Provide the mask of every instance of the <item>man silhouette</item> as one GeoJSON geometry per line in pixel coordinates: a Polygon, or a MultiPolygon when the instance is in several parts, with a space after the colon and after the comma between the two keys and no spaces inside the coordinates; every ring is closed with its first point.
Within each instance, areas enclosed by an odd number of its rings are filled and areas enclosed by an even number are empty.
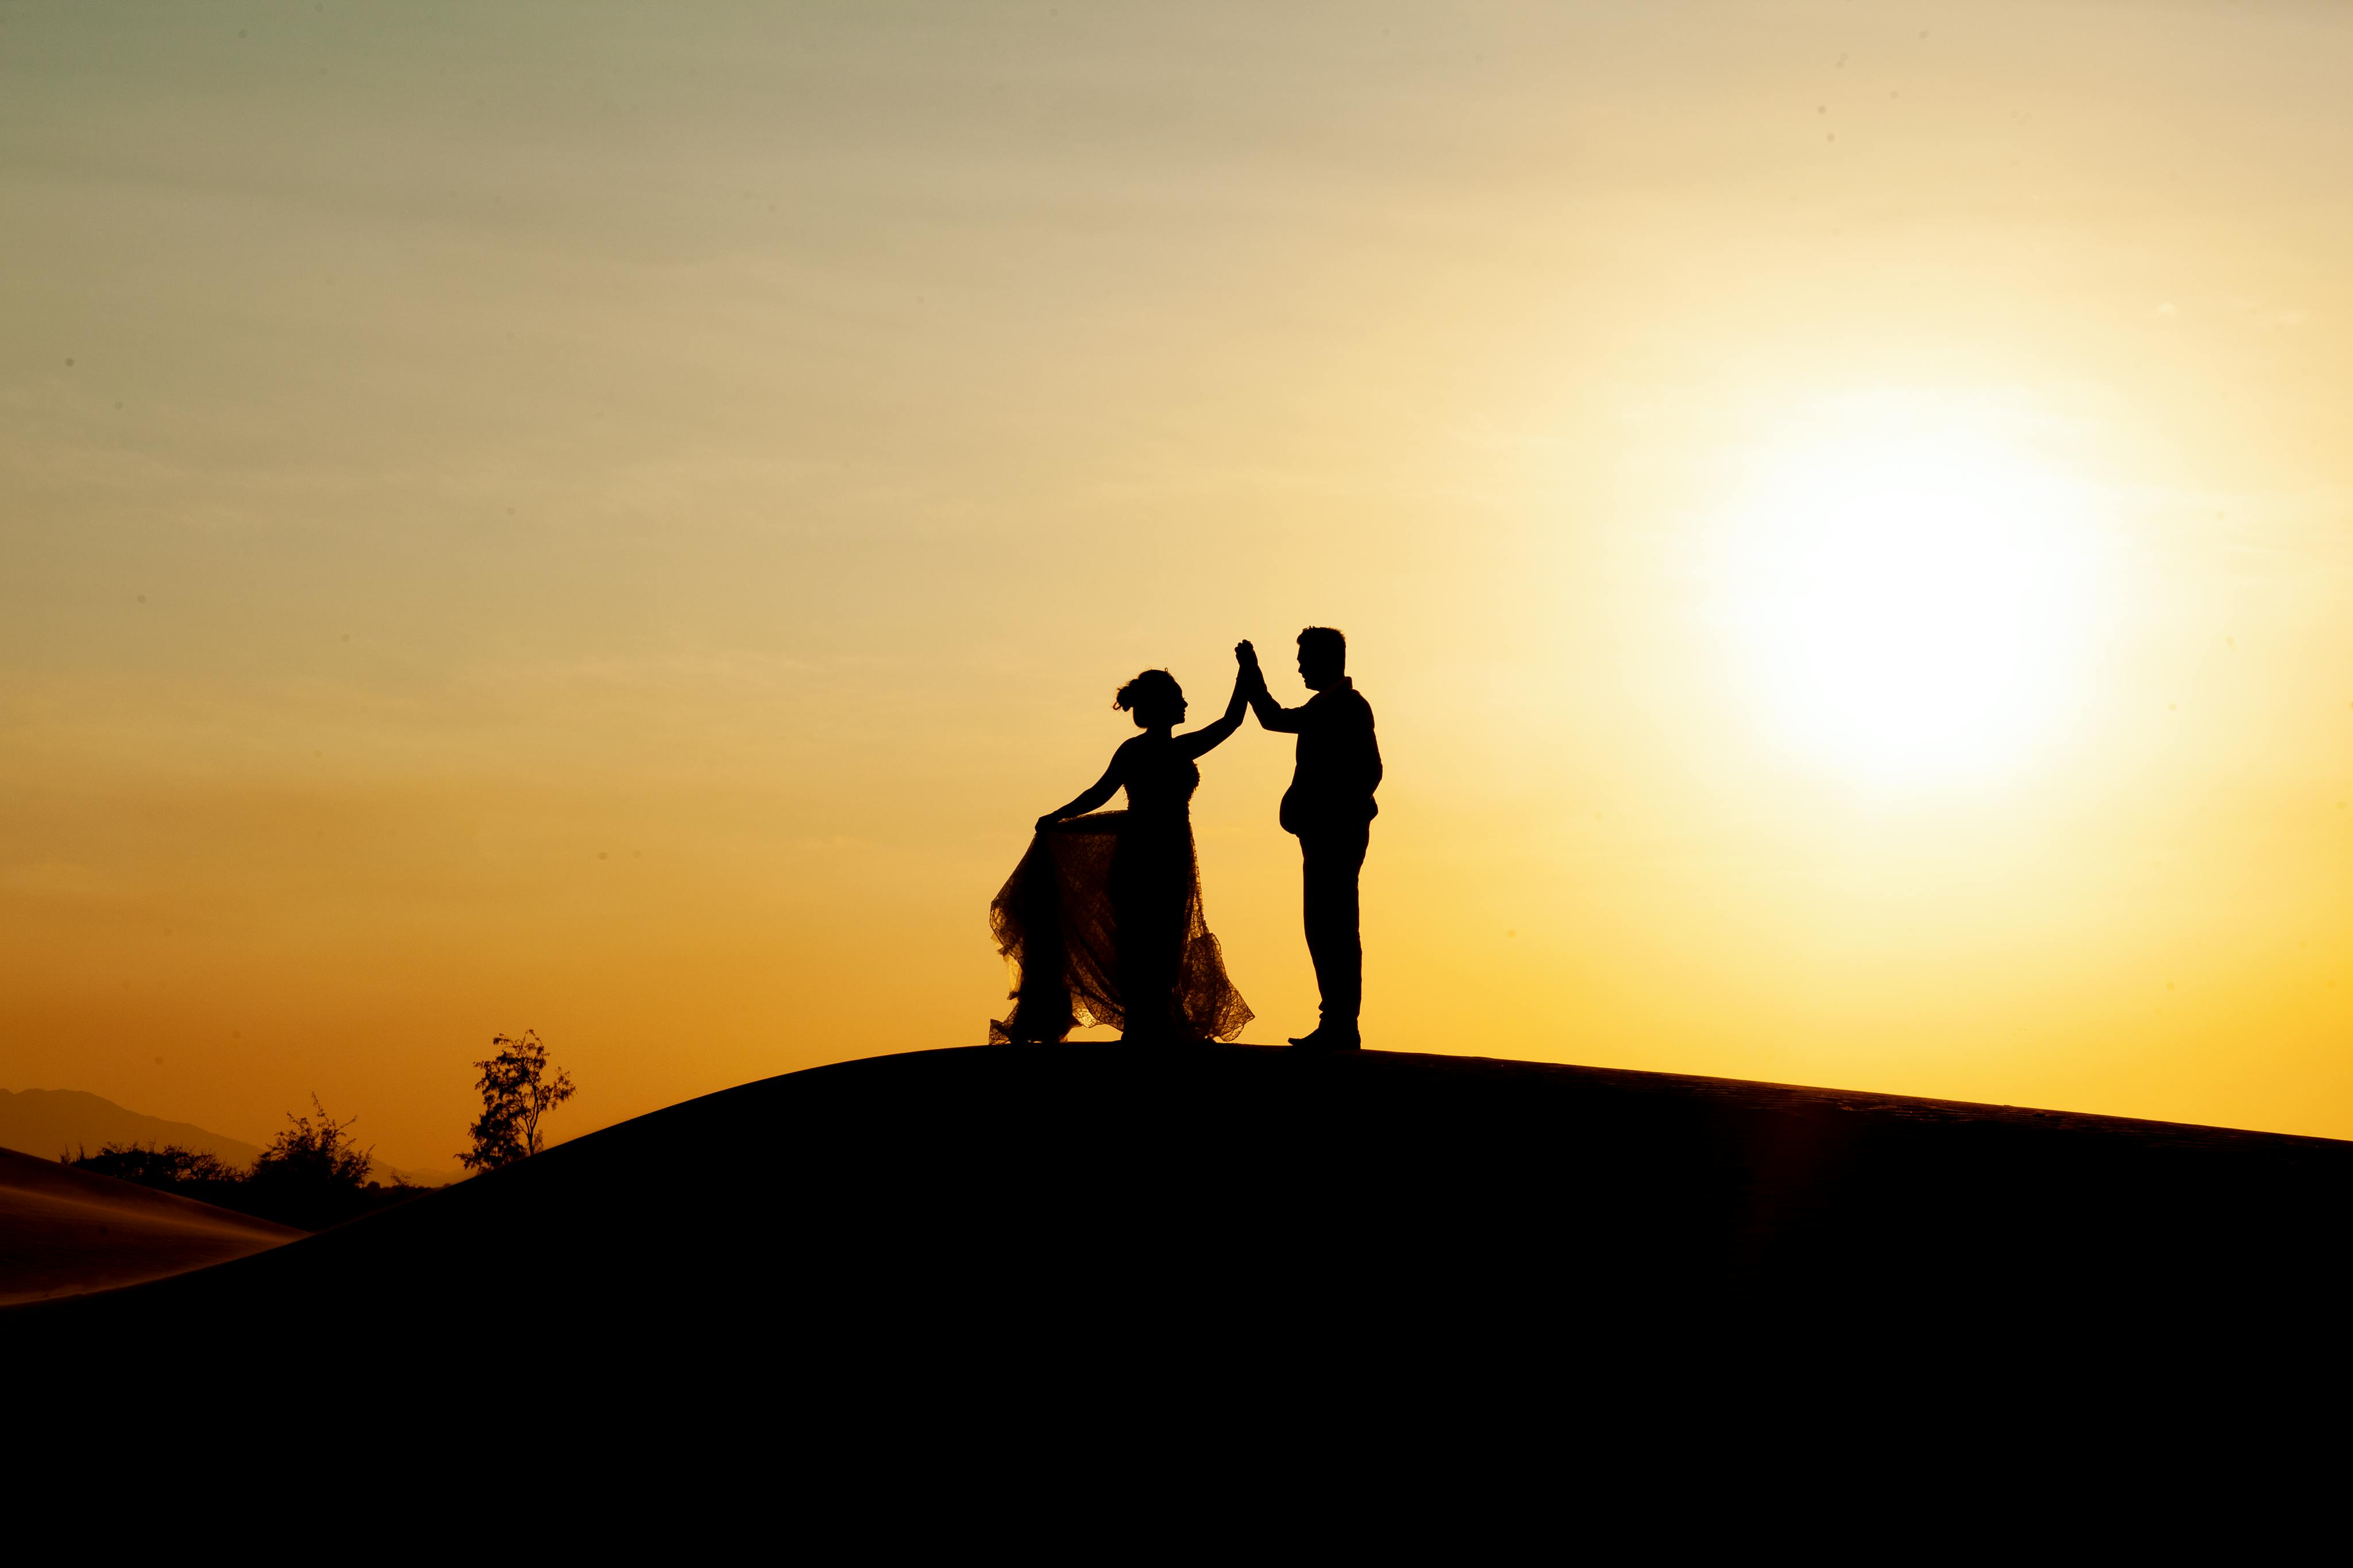
{"type": "Polygon", "coordinates": [[[1358,885],[1382,771],[1372,710],[1345,672],[1346,641],[1336,628],[1308,626],[1298,635],[1298,665],[1303,684],[1315,694],[1299,708],[1285,709],[1273,702],[1250,642],[1238,644],[1237,658],[1250,674],[1249,703],[1264,729],[1298,734],[1294,776],[1281,803],[1280,825],[1299,838],[1303,855],[1303,910],[1305,935],[1319,986],[1322,1013],[1316,1028],[1291,1044],[1312,1049],[1359,1049],[1362,977],[1358,885]]]}

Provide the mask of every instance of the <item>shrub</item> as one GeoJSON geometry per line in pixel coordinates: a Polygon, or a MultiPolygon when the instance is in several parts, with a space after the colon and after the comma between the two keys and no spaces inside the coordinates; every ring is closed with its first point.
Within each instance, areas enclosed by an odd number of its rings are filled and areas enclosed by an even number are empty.
{"type": "Polygon", "coordinates": [[[74,1167],[149,1187],[166,1190],[196,1185],[211,1185],[239,1180],[243,1173],[210,1151],[186,1149],[175,1144],[105,1143],[95,1156],[79,1151],[70,1163],[74,1167]]]}
{"type": "Polygon", "coordinates": [[[245,1182],[247,1203],[239,1205],[283,1223],[316,1229],[349,1217],[361,1211],[359,1198],[370,1166],[372,1151],[359,1148],[350,1133],[354,1121],[336,1121],[312,1096],[316,1120],[289,1112],[290,1125],[259,1158],[245,1182]]]}

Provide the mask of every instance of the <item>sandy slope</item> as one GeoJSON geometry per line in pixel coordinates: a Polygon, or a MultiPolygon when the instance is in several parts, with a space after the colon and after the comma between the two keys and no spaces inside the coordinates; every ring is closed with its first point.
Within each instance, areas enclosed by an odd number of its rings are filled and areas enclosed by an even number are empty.
{"type": "Polygon", "coordinates": [[[0,1303],[22,1302],[128,1285],[248,1256],[296,1238],[301,1232],[213,1205],[64,1166],[56,1162],[0,1148],[0,1303]]]}
{"type": "Polygon", "coordinates": [[[328,1373],[346,1396],[430,1422],[468,1405],[493,1347],[565,1370],[549,1388],[792,1413],[794,1424],[873,1420],[903,1406],[954,1420],[1045,1400],[1146,1403],[1321,1379],[1351,1397],[1471,1387],[1570,1404],[1632,1369],[1699,1367],[1711,1356],[1847,1385],[1962,1358],[2062,1374],[2185,1377],[2195,1365],[2317,1355],[2343,1339],[2353,1146],[2330,1141],[1664,1075],[1388,1052],[1325,1059],[1261,1047],[955,1049],[869,1059],[753,1083],[591,1134],[517,1166],[259,1256],[117,1292],[0,1310],[0,1351],[70,1350],[145,1378],[295,1381],[328,1373]]]}

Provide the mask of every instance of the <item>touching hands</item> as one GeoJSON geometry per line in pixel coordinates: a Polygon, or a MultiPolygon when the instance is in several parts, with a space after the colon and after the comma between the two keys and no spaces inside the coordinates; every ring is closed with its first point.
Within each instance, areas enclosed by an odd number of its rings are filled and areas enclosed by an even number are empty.
{"type": "Polygon", "coordinates": [[[1236,645],[1235,651],[1242,680],[1250,687],[1263,686],[1263,677],[1253,645],[1249,639],[1245,639],[1236,645]]]}

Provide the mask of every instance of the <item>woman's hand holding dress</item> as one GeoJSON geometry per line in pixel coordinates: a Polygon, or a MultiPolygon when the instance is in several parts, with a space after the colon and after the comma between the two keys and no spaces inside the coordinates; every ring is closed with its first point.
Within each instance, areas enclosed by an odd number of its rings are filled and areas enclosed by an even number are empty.
{"type": "Polygon", "coordinates": [[[1115,752],[1105,773],[1096,783],[1063,806],[1040,816],[1034,826],[1036,831],[1042,832],[1071,817],[1085,815],[1101,807],[1124,784],[1124,767],[1125,751],[1124,747],[1115,752]]]}

